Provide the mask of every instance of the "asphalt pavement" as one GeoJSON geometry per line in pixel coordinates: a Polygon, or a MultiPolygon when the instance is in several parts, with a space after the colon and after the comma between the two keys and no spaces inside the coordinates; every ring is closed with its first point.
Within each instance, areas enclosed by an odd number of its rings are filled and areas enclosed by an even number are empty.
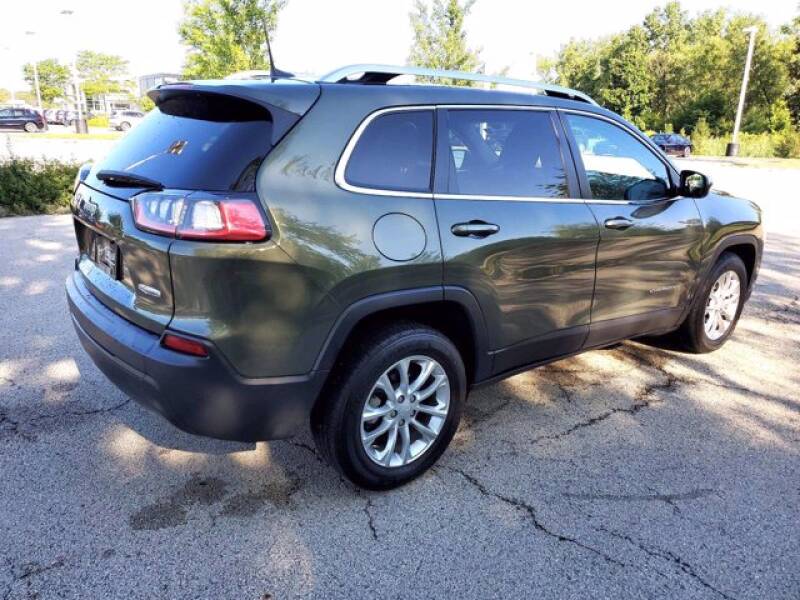
{"type": "Polygon", "coordinates": [[[800,597],[800,226],[797,193],[800,170],[734,167],[692,160],[691,166],[711,173],[721,188],[751,197],[767,207],[768,242],[758,286],[731,341],[714,355],[694,356],[634,341],[595,351],[517,376],[472,394],[460,429],[451,447],[432,471],[406,487],[386,493],[365,493],[343,481],[317,457],[310,437],[251,445],[213,441],[184,434],[130,400],[103,377],[80,347],[68,317],[63,285],[76,251],[69,217],[0,218],[0,598],[347,598],[792,598],[800,597]]]}

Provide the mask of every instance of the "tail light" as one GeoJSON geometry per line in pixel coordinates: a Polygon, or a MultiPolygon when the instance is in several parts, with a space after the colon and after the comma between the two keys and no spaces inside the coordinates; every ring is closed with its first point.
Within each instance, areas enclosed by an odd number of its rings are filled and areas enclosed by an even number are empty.
{"type": "Polygon", "coordinates": [[[241,242],[269,240],[271,232],[262,213],[255,200],[248,198],[235,198],[206,196],[198,193],[182,194],[163,192],[146,192],[132,198],[134,219],[138,228],[154,233],[180,239],[241,242]]]}

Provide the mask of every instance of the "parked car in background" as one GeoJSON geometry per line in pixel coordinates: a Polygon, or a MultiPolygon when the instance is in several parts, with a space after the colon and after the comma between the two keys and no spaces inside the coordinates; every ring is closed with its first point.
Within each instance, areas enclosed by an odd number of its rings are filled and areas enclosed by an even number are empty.
{"type": "MultiPolygon", "coordinates": [[[[78,112],[73,110],[68,110],[70,111],[65,111],[63,124],[71,127],[75,125],[78,119],[78,112]]],[[[87,121],[95,117],[95,114],[89,111],[83,111],[82,117],[87,121]]]]}
{"type": "Polygon", "coordinates": [[[624,119],[575,90],[478,74],[355,64],[313,82],[249,80],[162,85],[148,93],[157,107],[101,161],[81,168],[72,204],[78,255],[66,285],[72,319],[81,342],[99,368],[122,390],[187,431],[212,437],[250,441],[284,438],[310,426],[320,453],[354,483],[369,488],[393,488],[421,474],[437,460],[455,434],[468,390],[540,365],[629,338],[674,332],[689,352],[711,352],[728,341],[757,277],[763,246],[760,209],[752,202],[712,191],[710,179],[695,171],[679,171],[655,144],[624,119]],[[434,85],[385,85],[407,74],[446,80],[486,81],[537,89],[539,94],[434,85]]]}
{"type": "Polygon", "coordinates": [[[27,132],[32,133],[43,130],[47,128],[47,121],[42,115],[32,108],[9,107],[0,109],[0,128],[6,128],[21,129],[27,132]]]}
{"type": "Polygon", "coordinates": [[[146,116],[142,111],[126,110],[124,111],[116,111],[112,112],[109,121],[110,128],[117,130],[126,131],[141,121],[146,116]]]}
{"type": "Polygon", "coordinates": [[[656,145],[662,149],[665,153],[684,157],[688,157],[691,153],[693,148],[692,142],[686,137],[678,134],[671,133],[659,133],[652,136],[652,139],[656,145]]]}
{"type": "Polygon", "coordinates": [[[44,114],[45,118],[48,124],[63,124],[63,121],[59,121],[59,112],[64,112],[56,109],[45,109],[44,114]]]}

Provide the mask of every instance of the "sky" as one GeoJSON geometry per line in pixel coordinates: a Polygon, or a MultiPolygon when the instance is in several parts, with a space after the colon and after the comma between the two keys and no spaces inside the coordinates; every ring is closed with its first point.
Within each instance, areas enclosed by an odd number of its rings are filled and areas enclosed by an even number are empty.
{"type": "MultiPolygon", "coordinates": [[[[54,57],[68,63],[80,48],[120,55],[129,61],[132,77],[155,72],[180,72],[185,53],[176,30],[182,14],[182,0],[139,0],[134,3],[115,0],[4,0],[0,16],[0,88],[27,89],[21,74],[24,62],[54,57]],[[61,15],[62,10],[73,10],[72,16],[61,15]]],[[[272,47],[277,66],[289,71],[322,74],[349,63],[405,64],[412,35],[408,16],[414,0],[290,0],[281,14],[272,47]]],[[[481,56],[489,73],[509,66],[509,77],[535,78],[535,56],[553,55],[570,38],[597,37],[617,32],[637,23],[654,7],[663,5],[666,0],[561,0],[540,3],[533,0],[478,0],[466,22],[469,44],[482,49],[481,56]]],[[[774,29],[800,13],[797,0],[683,0],[683,7],[692,14],[721,7],[761,14],[774,29]]]]}

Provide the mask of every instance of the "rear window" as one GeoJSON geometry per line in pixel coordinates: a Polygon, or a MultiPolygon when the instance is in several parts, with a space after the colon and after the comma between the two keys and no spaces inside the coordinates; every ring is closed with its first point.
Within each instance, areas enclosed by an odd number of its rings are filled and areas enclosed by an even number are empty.
{"type": "Polygon", "coordinates": [[[380,115],[370,122],[359,138],[346,166],[345,180],[348,184],[359,187],[394,191],[427,192],[431,191],[431,174],[433,150],[433,112],[429,110],[409,110],[380,115]]]}
{"type": "Polygon", "coordinates": [[[218,94],[187,93],[165,99],[154,109],[120,142],[97,168],[129,172],[159,181],[167,188],[207,190],[212,191],[253,191],[255,187],[255,176],[259,166],[271,148],[272,122],[269,110],[250,102],[218,94]]]}

